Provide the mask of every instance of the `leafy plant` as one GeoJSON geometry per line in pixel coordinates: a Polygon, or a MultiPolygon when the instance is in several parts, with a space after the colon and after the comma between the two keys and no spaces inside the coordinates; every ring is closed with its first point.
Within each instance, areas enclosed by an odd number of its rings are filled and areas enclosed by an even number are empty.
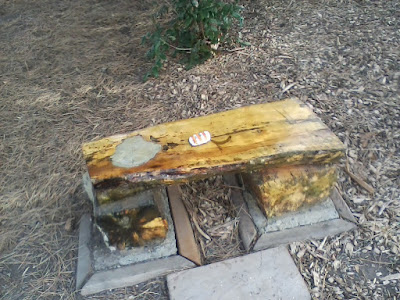
{"type": "Polygon", "coordinates": [[[235,22],[242,26],[243,19],[240,13],[242,8],[235,3],[227,3],[217,0],[172,0],[172,8],[173,19],[163,28],[157,20],[163,17],[168,11],[168,7],[163,7],[153,18],[155,25],[155,30],[143,37],[142,43],[149,43],[151,46],[147,53],[147,57],[154,60],[154,64],[151,70],[146,74],[145,79],[150,76],[157,77],[161,68],[168,55],[176,56],[178,53],[182,53],[186,67],[190,68],[205,61],[212,56],[219,44],[226,43],[230,43],[234,40],[229,36],[229,30],[235,22]]]}

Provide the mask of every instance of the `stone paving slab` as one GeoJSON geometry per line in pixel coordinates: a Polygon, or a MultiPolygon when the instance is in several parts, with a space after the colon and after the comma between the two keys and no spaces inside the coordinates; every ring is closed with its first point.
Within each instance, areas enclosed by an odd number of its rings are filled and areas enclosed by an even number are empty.
{"type": "Polygon", "coordinates": [[[352,223],[338,218],[338,219],[329,220],[324,222],[319,222],[315,224],[311,224],[306,226],[301,226],[280,231],[271,232],[263,234],[259,238],[254,246],[253,250],[257,251],[263,249],[279,246],[278,245],[288,244],[297,241],[301,241],[313,239],[321,239],[327,236],[333,236],[341,233],[347,231],[354,229],[357,226],[352,223]]]}
{"type": "Polygon", "coordinates": [[[91,256],[89,245],[91,237],[91,229],[92,223],[91,218],[89,214],[84,214],[81,218],[80,222],[79,239],[78,258],[76,274],[76,290],[80,289],[85,281],[88,277],[92,271],[91,256]]]}
{"type": "Polygon", "coordinates": [[[82,288],[80,293],[84,296],[100,292],[105,290],[129,286],[140,283],[159,276],[162,276],[171,272],[188,268],[195,267],[194,263],[179,255],[175,255],[169,257],[137,264],[100,272],[93,274],[82,288]]]}
{"type": "Polygon", "coordinates": [[[231,300],[255,299],[270,300],[289,299],[302,300],[311,299],[308,289],[301,275],[286,248],[280,247],[258,252],[244,256],[168,275],[167,280],[171,300],[202,300],[206,299],[231,300]]]}
{"type": "MultiPolygon", "coordinates": [[[[351,221],[355,220],[350,211],[338,192],[334,189],[330,197],[324,201],[313,205],[309,207],[305,207],[295,212],[290,212],[278,217],[267,219],[258,206],[256,200],[250,193],[244,191],[244,197],[249,208],[249,212],[260,235],[253,248],[256,251],[275,247],[297,241],[323,238],[327,236],[331,236],[354,229],[357,226],[351,221]]],[[[251,230],[247,234],[252,235],[251,230]]]]}

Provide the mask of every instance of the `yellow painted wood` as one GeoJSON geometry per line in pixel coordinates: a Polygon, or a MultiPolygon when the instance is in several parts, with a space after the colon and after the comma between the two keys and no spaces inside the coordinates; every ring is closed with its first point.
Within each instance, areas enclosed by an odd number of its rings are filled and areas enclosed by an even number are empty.
{"type": "Polygon", "coordinates": [[[293,98],[277,102],[249,106],[207,116],[168,123],[124,134],[109,137],[83,145],[83,152],[92,182],[96,184],[105,180],[118,178],[132,182],[157,182],[167,184],[204,176],[209,176],[230,171],[249,170],[266,166],[292,165],[310,163],[331,163],[336,161],[344,155],[344,146],[340,141],[321,121],[309,108],[298,100],[293,98]],[[162,150],[146,163],[132,168],[124,168],[114,166],[111,158],[116,151],[116,147],[126,139],[140,135],[145,141],[160,144],[162,150]],[[188,141],[189,137],[206,129],[211,133],[212,141],[202,146],[192,147],[188,141]]]}
{"type": "Polygon", "coordinates": [[[265,169],[242,175],[246,183],[254,193],[258,201],[259,205],[263,210],[267,217],[279,216],[287,212],[295,211],[305,205],[311,205],[326,199],[330,194],[333,187],[337,179],[336,168],[334,165],[312,166],[290,166],[278,168],[265,169]]]}

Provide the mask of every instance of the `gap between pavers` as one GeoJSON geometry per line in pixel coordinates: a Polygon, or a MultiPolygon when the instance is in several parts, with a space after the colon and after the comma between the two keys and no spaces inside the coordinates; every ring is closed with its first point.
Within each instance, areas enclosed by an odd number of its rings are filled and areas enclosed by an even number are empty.
{"type": "Polygon", "coordinates": [[[171,300],[205,300],[203,299],[234,300],[252,299],[259,300],[275,300],[282,299],[305,300],[312,299],[305,283],[295,264],[286,248],[282,247],[278,247],[204,266],[171,274],[167,276],[167,283],[171,300]]]}

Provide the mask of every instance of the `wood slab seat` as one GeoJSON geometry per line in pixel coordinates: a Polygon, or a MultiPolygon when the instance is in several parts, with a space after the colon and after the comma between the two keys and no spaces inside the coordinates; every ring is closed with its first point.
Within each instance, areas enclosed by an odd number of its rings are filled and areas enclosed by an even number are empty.
{"type": "Polygon", "coordinates": [[[167,123],[129,133],[112,136],[84,144],[83,151],[90,178],[95,187],[103,186],[107,182],[111,183],[121,181],[138,184],[170,184],[230,172],[250,171],[265,168],[296,165],[316,165],[336,163],[344,154],[344,146],[340,141],[307,106],[295,98],[291,98],[281,101],[249,106],[201,117],[167,123]],[[190,136],[206,130],[211,133],[211,142],[193,148],[188,141],[190,136]]]}

